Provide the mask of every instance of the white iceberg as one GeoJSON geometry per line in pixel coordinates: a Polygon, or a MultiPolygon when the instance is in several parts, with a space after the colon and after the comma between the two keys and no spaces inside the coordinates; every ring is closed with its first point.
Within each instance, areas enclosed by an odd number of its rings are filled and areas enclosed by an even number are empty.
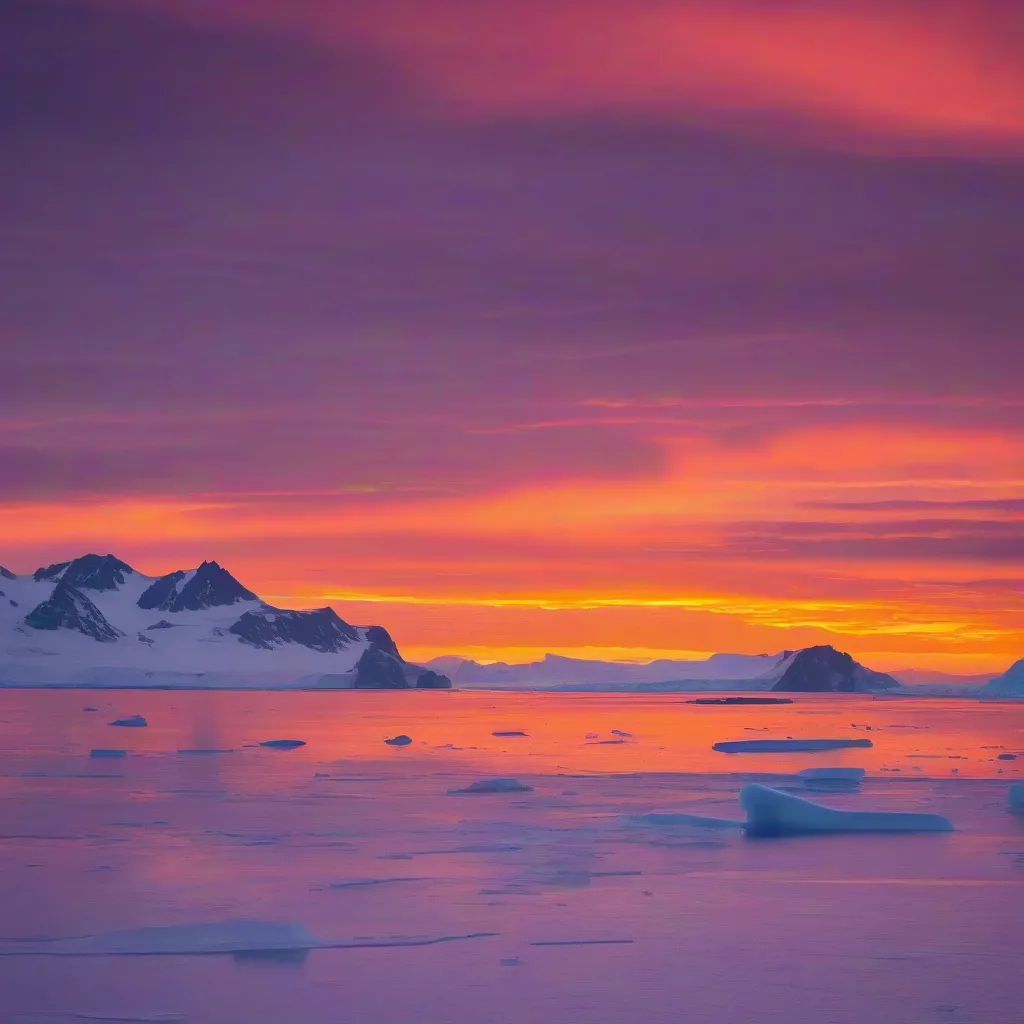
{"type": "Polygon", "coordinates": [[[740,791],[740,803],[747,816],[746,830],[748,835],[769,836],[823,833],[871,832],[945,832],[954,830],[951,822],[940,815],[910,812],[853,811],[833,809],[753,782],[740,791]]]}

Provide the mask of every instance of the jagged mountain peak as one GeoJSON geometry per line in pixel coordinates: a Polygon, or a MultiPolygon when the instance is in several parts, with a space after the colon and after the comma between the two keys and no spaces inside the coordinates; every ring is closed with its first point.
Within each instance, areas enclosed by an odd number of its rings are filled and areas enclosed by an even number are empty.
{"type": "Polygon", "coordinates": [[[15,580],[17,578],[15,574],[0,564],[0,578],[11,580],[15,580]]]}
{"type": "Polygon", "coordinates": [[[138,606],[143,609],[176,612],[188,610],[195,611],[234,604],[239,602],[258,601],[257,595],[247,589],[226,570],[215,561],[203,561],[198,568],[189,571],[179,570],[158,578],[138,599],[138,606]]]}
{"type": "Polygon", "coordinates": [[[126,576],[134,575],[134,568],[111,554],[102,555],[90,553],[69,561],[57,563],[38,569],[32,576],[36,582],[51,581],[64,583],[69,587],[79,590],[107,591],[116,589],[124,584],[126,576]]]}
{"type": "Polygon", "coordinates": [[[817,645],[797,651],[779,663],[786,667],[772,689],[783,692],[859,692],[900,687],[899,682],[893,676],[871,670],[860,664],[848,653],[839,651],[831,645],[817,645]]]}
{"type": "Polygon", "coordinates": [[[366,629],[366,640],[373,646],[391,655],[400,661],[403,660],[395,642],[389,633],[383,626],[371,626],[366,629]]]}

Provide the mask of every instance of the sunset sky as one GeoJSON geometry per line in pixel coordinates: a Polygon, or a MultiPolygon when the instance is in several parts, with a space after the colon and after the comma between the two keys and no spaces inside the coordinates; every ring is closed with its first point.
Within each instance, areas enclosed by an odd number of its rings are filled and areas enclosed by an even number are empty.
{"type": "Polygon", "coordinates": [[[1024,654],[1024,5],[996,0],[282,0],[5,0],[0,22],[0,563],[20,572],[89,551],[111,551],[152,575],[214,557],[271,602],[299,608],[330,603],[350,622],[386,624],[407,656],[526,660],[546,652],[634,660],[834,643],[875,667],[994,673],[1024,654]]]}

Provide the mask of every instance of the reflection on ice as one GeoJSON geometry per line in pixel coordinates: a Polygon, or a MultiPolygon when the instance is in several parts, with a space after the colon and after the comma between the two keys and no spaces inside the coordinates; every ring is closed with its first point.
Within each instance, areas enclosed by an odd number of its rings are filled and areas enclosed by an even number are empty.
{"type": "Polygon", "coordinates": [[[670,695],[451,694],[399,700],[396,694],[145,693],[133,696],[151,728],[131,731],[128,756],[115,762],[88,761],[90,749],[109,749],[116,707],[82,715],[80,693],[0,691],[0,899],[4,951],[36,954],[32,961],[0,955],[0,1021],[44,1020],[50,1010],[177,1011],[190,1023],[399,1024],[559,1022],[677,1024],[680,1013],[703,1024],[931,1021],[940,1006],[959,1006],[950,1024],[1001,1024],[1019,1017],[1019,932],[1024,906],[1021,820],[1007,813],[1013,783],[1024,783],[1024,758],[998,761],[999,752],[1022,752],[1024,705],[796,698],[791,705],[698,707],[670,695]],[[801,815],[934,811],[957,827],[937,835],[837,835],[824,840],[745,841],[740,791],[751,783],[769,787],[801,815]],[[809,755],[786,739],[869,734],[875,745],[809,755]],[[744,736],[783,742],[776,751],[730,758],[711,749],[716,740],[744,736]],[[447,792],[510,778],[534,792],[454,797],[447,792]],[[258,748],[260,739],[295,736],[309,744],[292,754],[258,748]],[[215,931],[241,919],[285,932],[215,931]],[[383,749],[383,737],[416,737],[404,750],[383,749]],[[828,785],[822,808],[797,799],[828,785]],[[529,739],[494,738],[507,727],[529,732],[529,739]],[[500,939],[452,944],[442,940],[487,934],[500,939]],[[617,747],[582,742],[589,738],[627,740],[617,747]],[[88,766],[111,774],[86,778],[88,766]]]}

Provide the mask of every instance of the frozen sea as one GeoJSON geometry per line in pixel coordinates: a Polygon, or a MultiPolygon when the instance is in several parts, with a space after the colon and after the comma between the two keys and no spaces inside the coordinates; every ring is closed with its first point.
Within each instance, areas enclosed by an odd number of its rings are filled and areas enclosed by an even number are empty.
{"type": "Polygon", "coordinates": [[[302,693],[0,690],[0,1022],[186,1021],[190,1024],[449,1024],[1011,1024],[1024,1018],[1024,818],[1007,811],[1009,783],[1024,780],[1024,704],[916,698],[801,697],[779,706],[696,706],[691,695],[366,692],[302,693]],[[954,833],[749,839],[734,829],[635,821],[650,811],[741,819],[737,793],[754,780],[840,808],[934,812],[952,819],[954,833]],[[724,754],[711,750],[718,741],[792,738],[870,739],[874,746],[813,753],[724,754]],[[807,767],[862,767],[868,773],[858,792],[809,792],[795,773],[807,767]],[[335,948],[273,949],[276,930],[242,924],[215,933],[202,926],[239,920],[295,925],[335,948]],[[454,795],[447,792],[490,777],[514,777],[533,791],[454,795]],[[107,723],[138,713],[147,728],[118,728],[107,723]],[[110,937],[112,931],[170,926],[181,930],[110,937]],[[276,738],[305,740],[297,750],[258,746],[276,738]],[[214,935],[235,951],[205,956],[214,935]],[[389,747],[383,740],[403,733],[412,743],[389,747]],[[92,750],[125,750],[124,756],[89,756],[92,750]]]}

